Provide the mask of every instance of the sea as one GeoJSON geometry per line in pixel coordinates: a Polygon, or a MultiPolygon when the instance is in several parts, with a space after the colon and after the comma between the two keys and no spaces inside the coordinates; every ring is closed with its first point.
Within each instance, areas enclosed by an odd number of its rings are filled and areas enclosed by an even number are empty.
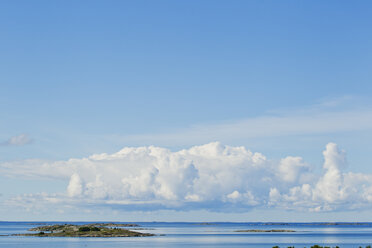
{"type": "Polygon", "coordinates": [[[208,223],[176,222],[135,222],[140,226],[138,231],[156,234],[156,236],[147,237],[93,238],[87,237],[83,238],[61,237],[38,237],[10,236],[14,234],[27,233],[30,228],[42,225],[48,225],[68,223],[75,224],[86,224],[90,222],[0,222],[0,248],[7,248],[99,248],[149,247],[152,248],[162,247],[166,248],[175,247],[237,247],[260,248],[278,246],[282,248],[292,246],[300,248],[306,247],[309,248],[314,245],[345,248],[354,247],[365,247],[372,244],[372,223],[275,223],[260,223],[262,222],[246,223],[217,222],[208,223]],[[235,232],[238,230],[250,230],[252,229],[268,230],[279,229],[292,230],[296,232],[235,232]]]}

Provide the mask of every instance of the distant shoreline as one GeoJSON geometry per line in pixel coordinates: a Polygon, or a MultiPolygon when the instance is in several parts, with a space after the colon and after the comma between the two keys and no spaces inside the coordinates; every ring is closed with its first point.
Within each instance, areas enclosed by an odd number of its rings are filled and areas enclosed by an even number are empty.
{"type": "Polygon", "coordinates": [[[60,223],[62,224],[67,223],[71,223],[93,224],[91,223],[98,224],[105,224],[110,223],[130,225],[135,225],[138,223],[179,223],[199,225],[210,225],[227,224],[231,223],[232,224],[241,224],[262,225],[308,225],[331,226],[354,225],[362,226],[365,225],[372,225],[372,221],[370,222],[341,222],[343,221],[337,222],[242,222],[220,221],[216,221],[206,222],[202,221],[198,222],[182,221],[132,221],[134,222],[117,221],[111,222],[113,221],[0,221],[0,223],[24,223],[28,225],[47,225],[51,223],[60,223]]]}
{"type": "Polygon", "coordinates": [[[297,232],[293,230],[279,229],[273,229],[269,230],[259,229],[249,229],[247,230],[237,230],[233,232],[240,232],[257,233],[271,233],[276,232],[274,233],[283,232],[297,232]]]}

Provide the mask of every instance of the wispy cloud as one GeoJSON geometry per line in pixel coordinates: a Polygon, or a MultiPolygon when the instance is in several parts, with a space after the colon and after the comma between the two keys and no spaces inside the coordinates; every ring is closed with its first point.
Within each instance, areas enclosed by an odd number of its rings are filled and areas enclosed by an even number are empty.
{"type": "Polygon", "coordinates": [[[118,140],[131,144],[154,144],[167,146],[172,145],[192,145],[196,143],[205,143],[211,140],[220,140],[221,142],[228,143],[238,140],[246,140],[254,138],[260,138],[301,135],[324,134],[351,131],[372,130],[372,109],[354,109],[345,111],[318,110],[306,111],[301,112],[297,111],[282,113],[278,113],[238,120],[225,123],[202,125],[196,125],[186,128],[180,129],[170,132],[166,132],[154,134],[148,134],[121,136],[114,135],[106,137],[109,139],[118,140]]]}
{"type": "Polygon", "coordinates": [[[1,146],[21,146],[32,143],[33,141],[29,135],[25,134],[21,134],[16,136],[11,137],[6,141],[0,143],[1,146]]]}
{"type": "Polygon", "coordinates": [[[275,110],[271,110],[259,115],[251,117],[225,121],[210,122],[205,124],[201,123],[187,126],[164,130],[159,132],[130,134],[126,135],[118,134],[108,134],[103,136],[103,140],[107,142],[113,142],[117,144],[142,145],[156,145],[170,147],[181,147],[207,143],[213,140],[217,140],[224,143],[235,143],[244,144],[248,140],[264,138],[270,138],[290,136],[334,134],[335,133],[355,131],[372,130],[372,106],[369,100],[350,96],[326,99],[313,105],[292,107],[288,109],[275,110]]]}

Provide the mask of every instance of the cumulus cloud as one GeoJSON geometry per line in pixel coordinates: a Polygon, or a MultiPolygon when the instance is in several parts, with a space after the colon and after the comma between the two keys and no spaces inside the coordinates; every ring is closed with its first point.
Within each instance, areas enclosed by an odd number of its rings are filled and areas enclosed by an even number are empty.
{"type": "MultiPolygon", "coordinates": [[[[323,172],[318,173],[300,157],[289,156],[276,162],[267,158],[263,154],[252,152],[244,147],[225,146],[218,142],[205,144],[174,152],[164,148],[151,146],[147,147],[127,147],[113,154],[95,154],[86,158],[53,162],[29,161],[1,164],[0,171],[4,174],[20,174],[24,176],[53,177],[66,181],[66,191],[51,195],[37,195],[39,204],[45,197],[47,205],[62,202],[74,205],[81,204],[94,204],[125,209],[143,209],[147,210],[160,209],[206,209],[217,211],[231,211],[231,209],[248,210],[252,208],[280,208],[307,211],[325,211],[341,209],[354,209],[372,206],[372,175],[347,172],[343,172],[346,166],[346,154],[333,143],[329,143],[323,153],[324,159],[323,172]]],[[[10,202],[22,201],[23,198],[30,202],[33,195],[14,199],[10,202]]]]}
{"type": "Polygon", "coordinates": [[[337,145],[333,143],[329,143],[323,153],[324,159],[323,170],[325,171],[320,175],[319,179],[311,184],[307,183],[290,188],[282,195],[277,188],[271,189],[270,198],[271,204],[278,205],[290,209],[307,209],[311,211],[322,211],[342,209],[352,209],[370,206],[371,204],[372,175],[356,173],[343,173],[342,171],[346,166],[346,157],[345,152],[338,149],[337,145]]]}
{"type": "Polygon", "coordinates": [[[302,158],[300,157],[296,157],[288,156],[280,161],[278,168],[278,176],[280,177],[286,182],[294,183],[302,178],[307,176],[307,173],[309,169],[309,166],[304,163],[302,158]]]}
{"type": "Polygon", "coordinates": [[[68,196],[73,197],[80,196],[82,192],[82,183],[80,178],[78,174],[73,174],[70,179],[67,189],[68,196]]]}
{"type": "Polygon", "coordinates": [[[21,146],[32,143],[33,140],[28,136],[30,135],[25,134],[21,134],[17,136],[10,137],[7,141],[0,143],[0,145],[5,146],[21,146]]]}

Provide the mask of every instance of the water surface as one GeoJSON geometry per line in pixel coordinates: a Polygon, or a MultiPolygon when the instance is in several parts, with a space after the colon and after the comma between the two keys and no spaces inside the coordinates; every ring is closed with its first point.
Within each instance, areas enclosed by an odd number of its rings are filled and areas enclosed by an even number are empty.
{"type": "MultiPolygon", "coordinates": [[[[15,247],[34,248],[47,248],[51,247],[60,248],[79,248],[83,247],[100,248],[141,247],[162,247],[166,248],[173,247],[241,247],[256,248],[271,247],[277,245],[281,247],[293,246],[298,247],[309,247],[314,244],[332,246],[338,246],[347,248],[360,246],[364,247],[372,244],[372,223],[362,223],[358,225],[349,224],[327,225],[316,223],[230,223],[222,222],[204,224],[206,223],[162,222],[135,222],[143,228],[148,230],[141,230],[141,232],[147,232],[157,234],[157,236],[149,237],[93,238],[42,237],[0,236],[0,247],[15,248],[15,247]],[[297,231],[288,233],[256,233],[234,232],[237,230],[245,230],[247,229],[285,229],[297,231]]],[[[44,224],[60,224],[65,222],[0,222],[0,235],[5,235],[21,233],[26,233],[28,229],[34,227],[44,224]]],[[[74,224],[83,224],[88,222],[67,222],[74,224]]]]}

